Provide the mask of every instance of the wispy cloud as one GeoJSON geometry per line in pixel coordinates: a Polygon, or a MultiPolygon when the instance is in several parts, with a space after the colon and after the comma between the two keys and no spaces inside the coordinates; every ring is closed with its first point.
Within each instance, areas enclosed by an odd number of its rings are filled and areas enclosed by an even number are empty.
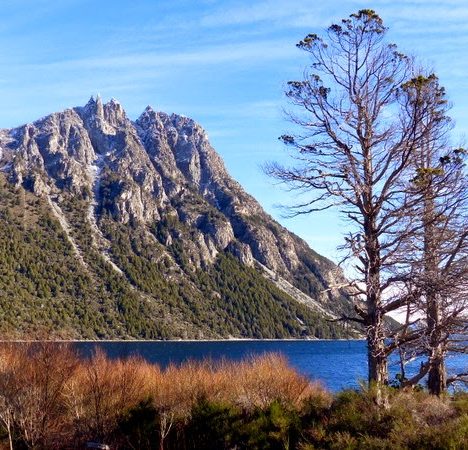
{"type": "Polygon", "coordinates": [[[287,2],[280,0],[267,0],[249,4],[241,3],[235,3],[227,7],[222,7],[205,15],[200,22],[202,26],[220,27],[231,25],[248,25],[261,22],[276,23],[280,22],[284,25],[293,25],[297,22],[297,18],[306,15],[309,21],[307,25],[312,26],[326,24],[326,15],[318,13],[325,8],[315,2],[299,1],[291,0],[287,2]]]}
{"type": "Polygon", "coordinates": [[[234,62],[251,62],[260,63],[271,60],[279,60],[294,56],[294,51],[289,42],[284,40],[266,40],[268,41],[247,42],[243,43],[208,47],[193,51],[183,51],[167,53],[152,52],[125,54],[110,57],[102,56],[93,56],[85,58],[65,60],[23,66],[27,69],[71,70],[82,69],[114,69],[131,68],[136,72],[145,68],[164,68],[178,66],[195,66],[217,65],[234,62]]]}
{"type": "MultiPolygon", "coordinates": [[[[369,7],[369,0],[358,0],[343,2],[322,2],[303,0],[291,0],[287,2],[283,0],[264,0],[250,3],[240,2],[223,2],[223,6],[206,13],[199,22],[201,26],[215,27],[234,26],[242,26],[265,23],[271,26],[279,23],[285,27],[291,26],[316,28],[329,26],[331,21],[338,20],[342,17],[361,8],[369,7]]],[[[440,0],[417,0],[401,2],[395,2],[395,0],[374,0],[372,7],[387,20],[403,20],[407,22],[441,23],[441,21],[455,21],[459,23],[465,22],[468,16],[468,8],[464,1],[458,0],[444,0],[441,4],[440,0]]]]}

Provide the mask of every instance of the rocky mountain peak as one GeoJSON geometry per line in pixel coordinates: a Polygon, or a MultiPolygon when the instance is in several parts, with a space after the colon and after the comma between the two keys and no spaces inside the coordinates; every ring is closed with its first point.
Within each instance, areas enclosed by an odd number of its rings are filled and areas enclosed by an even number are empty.
{"type": "Polygon", "coordinates": [[[101,98],[98,94],[95,99],[93,96],[84,107],[77,107],[73,109],[79,114],[87,128],[96,132],[100,132],[109,135],[115,135],[121,129],[126,127],[130,123],[123,108],[117,100],[113,99],[106,103],[104,105],[101,98]]]}
{"type": "Polygon", "coordinates": [[[78,111],[82,112],[83,116],[84,116],[90,119],[93,118],[103,119],[104,115],[103,103],[100,95],[95,96],[97,97],[91,96],[87,103],[84,107],[80,107],[74,108],[78,111]]]}
{"type": "Polygon", "coordinates": [[[0,130],[0,168],[17,187],[24,187],[47,201],[79,254],[80,246],[70,231],[77,216],[81,216],[81,228],[86,224],[91,244],[117,271],[126,272],[117,260],[108,255],[112,240],[106,233],[105,225],[110,219],[130,236],[134,233],[144,236],[146,252],[166,256],[183,270],[211,267],[221,254],[228,253],[244,265],[254,267],[284,290],[303,292],[297,299],[313,308],[339,311],[346,306],[345,297],[330,286],[343,277],[331,262],[312,251],[305,242],[274,221],[262,208],[228,173],[221,158],[211,145],[203,128],[193,120],[181,115],[158,112],[148,106],[134,123],[127,116],[119,102],[113,99],[105,104],[99,96],[90,99],[86,105],[50,115],[32,124],[10,130],[0,130]],[[71,205],[81,204],[81,212],[73,211],[71,205]]]}
{"type": "Polygon", "coordinates": [[[104,119],[110,124],[115,127],[121,127],[125,125],[128,120],[125,112],[123,108],[119,102],[114,99],[112,99],[107,103],[103,106],[104,112],[104,119]]]}

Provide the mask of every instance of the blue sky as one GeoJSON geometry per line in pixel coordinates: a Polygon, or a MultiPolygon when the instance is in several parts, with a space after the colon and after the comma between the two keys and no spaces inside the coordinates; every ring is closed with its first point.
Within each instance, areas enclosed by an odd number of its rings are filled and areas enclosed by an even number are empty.
{"type": "Polygon", "coordinates": [[[335,260],[339,258],[336,248],[347,225],[332,212],[292,219],[284,219],[275,204],[292,202],[292,197],[264,175],[259,167],[268,160],[284,160],[285,151],[276,138],[290,128],[281,111],[288,106],[282,92],[287,80],[299,78],[308,61],[306,55],[295,48],[295,43],[310,32],[320,32],[330,24],[362,8],[374,8],[390,28],[389,37],[405,53],[416,56],[439,75],[453,105],[451,113],[456,123],[453,135],[454,143],[464,142],[468,131],[468,2],[461,0],[360,1],[314,0],[217,1],[213,0],[135,0],[131,1],[107,0],[0,0],[2,19],[0,23],[0,127],[13,127],[65,108],[85,104],[91,95],[100,93],[105,101],[113,97],[120,101],[131,118],[135,120],[148,104],[159,110],[178,113],[194,118],[206,129],[213,145],[224,159],[229,171],[247,190],[259,200],[266,210],[290,229],[306,239],[314,249],[335,260]]]}

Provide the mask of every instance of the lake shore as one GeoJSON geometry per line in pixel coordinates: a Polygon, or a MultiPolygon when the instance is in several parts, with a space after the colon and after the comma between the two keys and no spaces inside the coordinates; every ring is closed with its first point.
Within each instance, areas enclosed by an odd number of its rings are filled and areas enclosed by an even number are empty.
{"type": "MultiPolygon", "coordinates": [[[[105,352],[92,352],[89,358],[82,358],[68,346],[59,346],[47,341],[38,346],[33,342],[26,345],[0,347],[0,447],[5,448],[46,448],[51,450],[85,448],[90,441],[112,449],[137,448],[144,450],[183,448],[187,450],[254,449],[328,450],[350,448],[414,450],[463,449],[468,427],[468,393],[459,393],[438,398],[424,392],[390,388],[385,390],[388,400],[387,409],[381,409],[376,400],[376,389],[362,387],[354,390],[329,391],[322,383],[309,379],[294,367],[285,355],[267,353],[240,360],[223,360],[214,365],[209,359],[164,367],[140,358],[114,358],[105,352]]],[[[292,347],[322,347],[328,366],[332,352],[327,343],[309,342],[292,347]]],[[[364,348],[363,343],[334,343],[339,346],[364,348]]],[[[343,371],[343,359],[339,367],[343,371]]]]}

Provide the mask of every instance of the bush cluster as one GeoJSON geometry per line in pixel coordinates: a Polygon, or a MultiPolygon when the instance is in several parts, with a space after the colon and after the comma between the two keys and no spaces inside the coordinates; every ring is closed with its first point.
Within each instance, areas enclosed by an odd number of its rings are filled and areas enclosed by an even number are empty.
{"type": "Polygon", "coordinates": [[[390,391],[388,409],[377,408],[373,389],[360,392],[346,391],[333,396],[320,386],[297,374],[281,356],[268,354],[240,362],[190,362],[180,366],[170,366],[163,370],[136,357],[123,360],[111,360],[97,350],[91,358],[80,358],[70,345],[44,342],[23,344],[4,344],[0,349],[0,444],[2,448],[23,449],[83,449],[89,441],[104,443],[115,449],[299,449],[463,449],[468,429],[468,395],[462,394],[449,398],[436,398],[421,392],[390,391]]]}

